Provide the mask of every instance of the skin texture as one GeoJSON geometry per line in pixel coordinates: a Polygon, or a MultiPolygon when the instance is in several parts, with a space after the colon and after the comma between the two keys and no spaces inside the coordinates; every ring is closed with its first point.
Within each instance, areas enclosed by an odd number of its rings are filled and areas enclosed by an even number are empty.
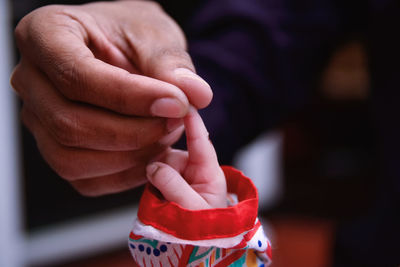
{"type": "Polygon", "coordinates": [[[15,31],[15,35],[21,58],[11,77],[11,84],[23,102],[21,113],[22,121],[32,133],[45,160],[59,175],[67,180],[83,195],[92,196],[120,192],[137,186],[147,181],[145,168],[150,160],[163,154],[183,134],[182,119],[187,113],[190,104],[198,108],[207,107],[213,95],[208,84],[197,75],[186,49],[185,37],[175,22],[155,3],[148,1],[116,1],[112,2],[101,2],[77,6],[48,6],[35,10],[20,21],[15,31]]]}
{"type": "Polygon", "coordinates": [[[226,197],[227,193],[225,176],[218,163],[216,153],[213,146],[209,140],[207,131],[201,118],[195,109],[191,108],[188,114],[184,119],[186,134],[188,151],[169,149],[166,154],[162,159],[163,162],[155,162],[147,166],[147,176],[149,180],[163,195],[165,199],[176,203],[185,208],[195,210],[203,209],[222,208],[226,207],[226,197]]]}

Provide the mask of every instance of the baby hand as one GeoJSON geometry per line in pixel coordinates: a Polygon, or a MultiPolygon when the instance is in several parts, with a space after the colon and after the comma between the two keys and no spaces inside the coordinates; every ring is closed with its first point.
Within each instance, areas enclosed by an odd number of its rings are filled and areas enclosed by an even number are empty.
{"type": "Polygon", "coordinates": [[[225,177],[223,172],[218,163],[217,156],[214,148],[209,139],[207,130],[197,110],[191,108],[188,114],[184,119],[184,123],[186,131],[187,145],[188,151],[170,149],[161,162],[155,162],[148,165],[146,169],[148,179],[162,194],[166,200],[177,203],[184,208],[194,210],[204,209],[223,208],[227,206],[226,201],[227,193],[225,177]]]}

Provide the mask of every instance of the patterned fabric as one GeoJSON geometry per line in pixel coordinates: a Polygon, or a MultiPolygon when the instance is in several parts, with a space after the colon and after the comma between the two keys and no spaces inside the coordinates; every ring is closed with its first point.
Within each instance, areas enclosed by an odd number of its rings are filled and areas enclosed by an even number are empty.
{"type": "Polygon", "coordinates": [[[129,237],[129,247],[135,261],[139,266],[160,267],[170,266],[175,267],[192,266],[205,267],[246,266],[255,267],[268,266],[271,262],[271,245],[263,230],[260,221],[256,218],[258,199],[257,191],[250,179],[246,177],[240,172],[230,167],[222,167],[226,176],[229,192],[235,197],[230,197],[229,202],[237,198],[237,203],[223,209],[203,210],[195,211],[187,210],[173,203],[167,202],[148,184],[142,197],[137,218],[129,237]],[[197,217],[201,223],[193,223],[197,217]],[[248,219],[242,217],[249,217],[252,221],[250,225],[248,219]]]}
{"type": "Polygon", "coordinates": [[[263,261],[256,251],[251,249],[229,249],[214,247],[203,247],[188,245],[174,244],[167,242],[159,242],[161,241],[147,239],[140,236],[136,236],[137,239],[130,238],[129,244],[131,252],[136,263],[140,266],[144,267],[148,266],[155,267],[169,267],[182,266],[215,267],[238,266],[260,267],[264,266],[268,266],[270,262],[269,257],[265,256],[263,261]]]}

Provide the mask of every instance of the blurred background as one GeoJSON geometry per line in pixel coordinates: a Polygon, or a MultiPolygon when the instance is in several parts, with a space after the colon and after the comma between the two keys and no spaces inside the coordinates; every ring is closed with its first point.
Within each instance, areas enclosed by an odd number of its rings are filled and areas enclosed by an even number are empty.
{"type": "MultiPolygon", "coordinates": [[[[368,205],[376,177],[374,132],[368,115],[369,109],[370,86],[365,51],[362,40],[356,36],[351,36],[336,49],[323,72],[317,88],[313,94],[312,104],[297,114],[278,129],[260,136],[257,140],[240,151],[235,157],[234,164],[254,180],[260,191],[260,214],[264,219],[274,245],[274,266],[331,266],[337,222],[355,217],[363,212],[368,205]]],[[[0,133],[1,139],[0,170],[0,266],[129,266],[131,262],[127,244],[127,234],[134,218],[141,188],[121,194],[92,199],[81,197],[66,183],[50,170],[39,154],[32,136],[19,123],[18,114],[19,104],[9,85],[9,75],[18,58],[11,32],[19,19],[34,7],[26,1],[12,1],[0,0],[0,72],[1,92],[0,133]]]]}

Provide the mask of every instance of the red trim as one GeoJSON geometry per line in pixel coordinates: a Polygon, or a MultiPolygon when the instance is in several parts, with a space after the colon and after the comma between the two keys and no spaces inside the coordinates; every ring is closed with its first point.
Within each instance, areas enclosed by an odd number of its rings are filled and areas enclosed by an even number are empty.
{"type": "Polygon", "coordinates": [[[215,209],[197,210],[190,210],[183,208],[175,203],[165,201],[161,195],[155,188],[148,184],[143,194],[141,199],[138,213],[138,217],[142,223],[153,226],[155,228],[179,238],[189,240],[201,240],[231,237],[238,235],[253,228],[257,216],[258,204],[258,195],[257,190],[252,181],[241,172],[231,167],[222,166],[226,178],[228,187],[228,192],[235,193],[238,197],[239,203],[232,207],[215,209]]]}
{"type": "Polygon", "coordinates": [[[219,262],[215,267],[224,267],[228,266],[232,263],[239,259],[246,251],[247,250],[237,250],[231,254],[226,258],[219,262]]]}
{"type": "Polygon", "coordinates": [[[179,261],[179,267],[186,267],[188,262],[190,258],[190,256],[194,248],[194,246],[190,245],[186,245],[184,250],[182,252],[181,258],[178,257],[179,261]]]}

